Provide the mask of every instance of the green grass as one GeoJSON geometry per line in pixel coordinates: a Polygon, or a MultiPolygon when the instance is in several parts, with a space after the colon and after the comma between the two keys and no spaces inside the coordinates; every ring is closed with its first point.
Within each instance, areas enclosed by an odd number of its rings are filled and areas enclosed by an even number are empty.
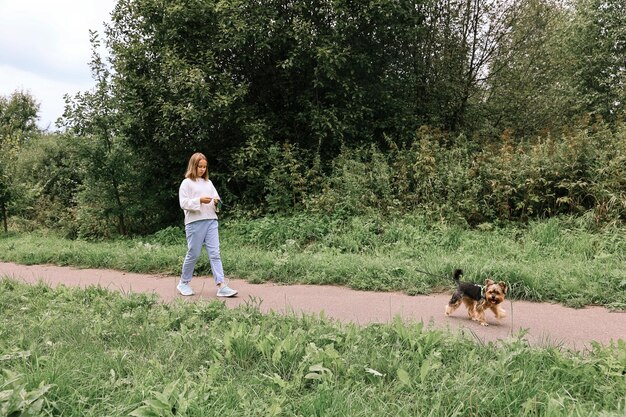
{"type": "MultiPolygon", "coordinates": [[[[451,289],[450,273],[455,268],[463,268],[467,279],[481,281],[488,277],[505,281],[510,285],[510,299],[557,302],[576,307],[595,304],[618,310],[626,310],[626,230],[622,225],[597,229],[584,218],[559,218],[531,223],[524,227],[483,225],[475,230],[444,224],[430,224],[419,217],[407,216],[395,219],[357,217],[347,222],[309,215],[298,215],[289,217],[270,217],[254,220],[226,220],[221,223],[222,256],[227,274],[254,282],[272,281],[287,283],[328,284],[344,285],[357,289],[382,291],[399,290],[411,294],[423,294],[451,289]]],[[[9,234],[0,236],[0,260],[28,264],[48,263],[83,267],[110,268],[134,272],[179,274],[186,247],[183,229],[169,228],[148,237],[99,242],[62,239],[49,233],[9,234]]],[[[204,256],[196,268],[199,275],[210,272],[207,260],[204,256]]]]}
{"type": "Polygon", "coordinates": [[[626,345],[623,341],[604,347],[596,345],[586,352],[530,347],[519,335],[495,344],[481,344],[461,335],[426,328],[423,324],[396,322],[366,326],[344,325],[315,316],[300,317],[261,313],[253,303],[229,310],[222,302],[161,304],[153,295],[137,294],[124,295],[97,287],[83,289],[22,284],[10,279],[0,279],[0,415],[111,416],[426,416],[486,416],[536,415],[557,416],[617,416],[626,413],[626,345]]]}

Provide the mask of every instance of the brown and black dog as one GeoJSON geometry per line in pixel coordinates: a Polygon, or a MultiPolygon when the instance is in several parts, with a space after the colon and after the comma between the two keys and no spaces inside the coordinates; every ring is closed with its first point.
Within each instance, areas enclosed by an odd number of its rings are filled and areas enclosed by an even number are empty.
{"type": "Polygon", "coordinates": [[[457,289],[446,306],[445,313],[448,317],[459,307],[461,303],[465,304],[470,318],[484,326],[488,325],[485,319],[485,310],[490,309],[498,320],[506,317],[506,311],[499,305],[504,301],[507,290],[506,282],[501,281],[497,283],[490,279],[486,279],[483,287],[477,284],[460,281],[460,277],[464,272],[460,269],[456,269],[453,275],[453,279],[457,285],[457,289]]]}

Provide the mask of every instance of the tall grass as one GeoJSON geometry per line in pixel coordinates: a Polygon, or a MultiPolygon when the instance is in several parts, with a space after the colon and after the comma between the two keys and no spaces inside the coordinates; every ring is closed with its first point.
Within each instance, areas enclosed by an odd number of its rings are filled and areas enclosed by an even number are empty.
{"type": "Polygon", "coordinates": [[[332,322],[316,316],[262,315],[254,303],[230,310],[221,302],[160,304],[153,295],[137,294],[124,295],[96,287],[84,289],[25,285],[3,278],[0,282],[0,409],[7,415],[40,408],[34,415],[93,416],[218,416],[340,416],[491,415],[610,416],[626,413],[626,346],[622,341],[607,347],[595,346],[586,352],[530,347],[519,335],[497,344],[479,344],[465,337],[427,328],[421,323],[406,324],[398,320],[390,324],[361,327],[332,322]],[[22,401],[26,396],[35,402],[22,401]]]}
{"type": "MultiPolygon", "coordinates": [[[[445,290],[451,287],[450,273],[455,267],[463,268],[468,278],[479,281],[489,277],[507,281],[511,288],[510,298],[540,301],[556,301],[572,306],[599,304],[616,309],[626,309],[626,235],[621,227],[591,228],[584,218],[563,217],[516,226],[499,227],[486,225],[473,229],[443,223],[433,224],[418,215],[387,219],[380,216],[356,217],[344,220],[309,214],[286,217],[269,217],[253,220],[234,219],[223,221],[220,228],[223,260],[227,274],[256,282],[271,281],[288,283],[337,284],[365,290],[401,290],[413,295],[445,290]]],[[[186,247],[183,230],[169,227],[149,237],[98,242],[65,239],[40,233],[3,235],[0,239],[0,260],[28,264],[49,263],[84,267],[111,268],[134,272],[179,274],[186,247]]],[[[199,275],[210,272],[207,258],[203,257],[196,268],[199,275]]]]}

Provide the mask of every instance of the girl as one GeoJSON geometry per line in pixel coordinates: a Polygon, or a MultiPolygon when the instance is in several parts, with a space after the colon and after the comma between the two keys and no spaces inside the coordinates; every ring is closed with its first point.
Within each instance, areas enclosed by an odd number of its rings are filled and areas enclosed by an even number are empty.
{"type": "Polygon", "coordinates": [[[212,182],[208,179],[207,160],[203,153],[195,153],[190,158],[185,176],[179,188],[179,197],[180,207],[184,210],[185,218],[185,230],[187,242],[187,253],[183,263],[181,277],[177,290],[184,296],[189,296],[195,294],[189,284],[192,279],[194,270],[203,245],[206,247],[213,276],[218,287],[217,296],[222,297],[230,297],[236,295],[237,291],[230,288],[224,281],[224,274],[220,256],[220,250],[216,209],[220,198],[212,182]]]}

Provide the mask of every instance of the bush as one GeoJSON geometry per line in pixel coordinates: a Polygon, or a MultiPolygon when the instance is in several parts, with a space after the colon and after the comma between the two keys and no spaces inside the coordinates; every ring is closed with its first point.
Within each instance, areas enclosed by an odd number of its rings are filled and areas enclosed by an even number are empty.
{"type": "MultiPolygon", "coordinates": [[[[625,222],[626,216],[626,125],[618,124],[612,130],[600,120],[576,127],[559,135],[516,140],[509,132],[504,132],[498,144],[460,135],[455,136],[424,126],[417,131],[413,140],[401,147],[389,140],[386,150],[374,145],[343,148],[327,167],[322,164],[319,156],[290,144],[271,144],[261,126],[252,140],[234,156],[233,170],[217,178],[224,188],[220,190],[229,206],[224,216],[252,216],[301,214],[300,221],[311,214],[332,221],[347,222],[355,216],[394,217],[418,214],[430,220],[473,226],[497,222],[521,222],[563,215],[585,216],[594,225],[625,222]]],[[[170,195],[156,195],[149,199],[138,199],[136,191],[141,188],[140,179],[129,167],[128,155],[122,155],[116,165],[124,174],[118,187],[121,208],[113,204],[111,190],[104,193],[99,181],[87,175],[90,165],[88,143],[64,136],[44,136],[20,153],[16,166],[20,195],[16,200],[21,224],[30,229],[38,226],[60,230],[68,237],[96,238],[117,236],[121,233],[120,221],[124,220],[124,230],[130,233],[146,233],[154,229],[155,219],[146,218],[146,207],[164,199],[175,199],[176,188],[172,186],[170,195]],[[32,176],[33,169],[41,175],[32,176]]],[[[170,238],[154,235],[154,239],[170,238]]]]}
{"type": "Polygon", "coordinates": [[[181,246],[186,245],[186,240],[184,228],[171,226],[158,231],[151,235],[145,239],[150,243],[171,246],[181,246]]]}
{"type": "Polygon", "coordinates": [[[513,144],[508,136],[504,136],[502,145],[485,154],[480,169],[480,179],[486,191],[484,198],[485,206],[495,208],[495,216],[499,219],[527,221],[532,218],[550,217],[562,214],[582,214],[590,210],[596,211],[597,222],[611,219],[623,221],[626,217],[626,133],[622,127],[614,133],[600,122],[595,125],[566,133],[556,138],[550,137],[539,139],[533,143],[513,144]]]}
{"type": "Polygon", "coordinates": [[[356,215],[420,212],[434,220],[445,218],[449,222],[474,225],[497,221],[527,221],[561,215],[582,215],[590,211],[595,223],[623,222],[626,218],[626,128],[622,125],[613,131],[600,121],[592,125],[585,125],[556,137],[547,136],[516,143],[508,132],[503,133],[501,144],[489,144],[480,149],[478,140],[470,140],[462,135],[455,137],[424,127],[417,132],[415,139],[408,147],[400,148],[393,146],[386,154],[374,146],[345,150],[334,160],[332,173],[325,181],[324,194],[312,196],[317,205],[309,204],[313,211],[332,213],[335,218],[347,219],[356,215]]]}

